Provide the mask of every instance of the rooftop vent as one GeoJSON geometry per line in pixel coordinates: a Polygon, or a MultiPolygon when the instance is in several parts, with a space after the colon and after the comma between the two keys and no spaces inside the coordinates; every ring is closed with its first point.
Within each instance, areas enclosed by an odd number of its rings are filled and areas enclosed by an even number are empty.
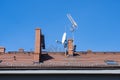
{"type": "Polygon", "coordinates": [[[92,53],[92,50],[87,50],[87,53],[92,53]]]}
{"type": "Polygon", "coordinates": [[[21,52],[24,52],[24,50],[25,49],[21,48],[20,47],[19,52],[23,53],[21,52]]]}
{"type": "Polygon", "coordinates": [[[5,48],[4,47],[0,47],[0,53],[5,53],[5,48]]]}

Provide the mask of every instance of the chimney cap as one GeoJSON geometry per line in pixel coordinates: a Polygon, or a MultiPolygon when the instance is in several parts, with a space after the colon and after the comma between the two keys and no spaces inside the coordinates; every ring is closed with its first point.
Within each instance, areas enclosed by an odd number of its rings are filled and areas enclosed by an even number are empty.
{"type": "Polygon", "coordinates": [[[73,39],[71,38],[69,39],[67,40],[69,41],[73,41],[73,39]]]}
{"type": "Polygon", "coordinates": [[[4,48],[6,47],[0,46],[0,48],[4,48]]]}
{"type": "Polygon", "coordinates": [[[40,30],[41,29],[37,27],[36,30],[40,30]]]}
{"type": "Polygon", "coordinates": [[[19,48],[19,50],[23,49],[22,50],[25,48],[19,48]]]}

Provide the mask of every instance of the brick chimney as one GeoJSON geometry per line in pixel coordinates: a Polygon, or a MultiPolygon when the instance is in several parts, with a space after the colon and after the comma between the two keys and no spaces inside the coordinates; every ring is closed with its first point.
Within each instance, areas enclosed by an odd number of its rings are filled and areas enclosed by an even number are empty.
{"type": "Polygon", "coordinates": [[[4,47],[0,47],[0,53],[5,53],[5,48],[4,47]]]}
{"type": "Polygon", "coordinates": [[[68,42],[68,56],[73,56],[74,54],[74,50],[73,43],[73,39],[69,39],[68,42]]]}
{"type": "Polygon", "coordinates": [[[35,31],[35,45],[34,58],[34,62],[40,62],[41,50],[41,29],[40,28],[36,28],[35,31]]]}

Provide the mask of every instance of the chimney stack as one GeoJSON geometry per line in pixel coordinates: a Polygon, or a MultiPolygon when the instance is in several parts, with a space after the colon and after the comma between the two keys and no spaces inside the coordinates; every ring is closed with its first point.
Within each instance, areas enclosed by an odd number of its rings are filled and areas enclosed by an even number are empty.
{"type": "Polygon", "coordinates": [[[74,54],[74,50],[73,43],[73,39],[69,39],[68,42],[68,56],[73,56],[74,54]]]}
{"type": "Polygon", "coordinates": [[[0,53],[5,53],[5,47],[0,47],[0,53]]]}
{"type": "Polygon", "coordinates": [[[40,62],[41,50],[41,29],[40,28],[36,28],[35,33],[35,45],[34,58],[34,62],[40,62]]]}

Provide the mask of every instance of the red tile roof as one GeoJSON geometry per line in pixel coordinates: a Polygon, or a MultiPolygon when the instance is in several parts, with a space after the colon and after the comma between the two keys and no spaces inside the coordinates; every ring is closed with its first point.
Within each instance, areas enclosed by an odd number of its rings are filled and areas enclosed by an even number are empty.
{"type": "Polygon", "coordinates": [[[33,57],[34,57],[34,53],[10,53],[0,54],[0,60],[2,60],[1,64],[0,62],[0,67],[8,67],[12,66],[12,67],[16,66],[23,67],[27,66],[32,67],[40,67],[45,68],[45,67],[49,68],[52,67],[56,68],[61,67],[66,68],[64,67],[69,68],[79,68],[83,67],[81,68],[90,67],[111,67],[109,66],[115,67],[119,67],[120,61],[120,52],[93,52],[89,53],[85,52],[76,52],[74,56],[65,56],[64,52],[50,52],[42,54],[41,59],[42,62],[39,64],[34,64],[33,57]],[[107,60],[112,60],[117,62],[119,64],[117,65],[109,65],[104,62],[107,60]]]}

